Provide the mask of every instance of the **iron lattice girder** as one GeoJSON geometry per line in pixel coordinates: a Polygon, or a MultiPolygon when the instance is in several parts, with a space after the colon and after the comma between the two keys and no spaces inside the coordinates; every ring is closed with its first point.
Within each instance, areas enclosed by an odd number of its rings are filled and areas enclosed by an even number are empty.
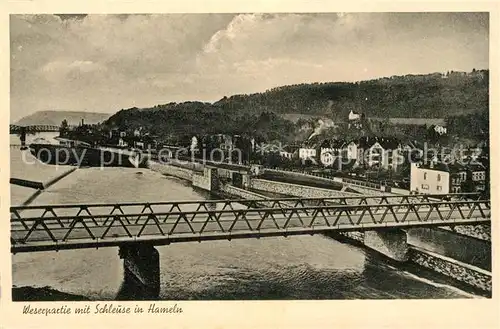
{"type": "Polygon", "coordinates": [[[106,245],[106,241],[119,239],[133,241],[147,237],[154,239],[158,238],[183,240],[178,236],[189,237],[193,241],[197,237],[201,240],[239,236],[264,236],[275,235],[306,234],[320,230],[363,230],[371,228],[408,227],[422,225],[441,226],[459,224],[470,224],[489,221],[490,215],[490,200],[464,200],[474,195],[458,195],[457,201],[447,201],[437,200],[432,196],[420,196],[409,196],[352,197],[340,198],[292,198],[245,200],[216,200],[138,203],[70,205],[60,205],[11,207],[11,240],[14,249],[24,245],[46,243],[42,248],[50,248],[46,244],[54,244],[56,249],[63,243],[74,241],[92,240],[101,245],[106,245]]]}
{"type": "Polygon", "coordinates": [[[11,134],[13,133],[17,133],[21,131],[21,128],[25,128],[30,132],[56,132],[60,130],[60,127],[55,125],[32,125],[26,126],[10,125],[9,128],[11,134]]]}

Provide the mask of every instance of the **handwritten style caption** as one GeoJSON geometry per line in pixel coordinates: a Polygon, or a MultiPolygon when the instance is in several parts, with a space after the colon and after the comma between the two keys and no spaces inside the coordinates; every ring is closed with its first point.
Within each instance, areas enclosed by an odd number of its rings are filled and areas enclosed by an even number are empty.
{"type": "Polygon", "coordinates": [[[99,304],[91,305],[87,304],[79,307],[64,305],[57,307],[33,307],[29,304],[24,306],[22,313],[29,315],[43,315],[47,316],[54,315],[65,315],[74,314],[79,315],[102,314],[176,314],[183,313],[183,309],[176,304],[168,306],[164,306],[153,303],[149,304],[147,308],[137,305],[133,307],[111,303],[107,303],[105,304],[99,304]]]}

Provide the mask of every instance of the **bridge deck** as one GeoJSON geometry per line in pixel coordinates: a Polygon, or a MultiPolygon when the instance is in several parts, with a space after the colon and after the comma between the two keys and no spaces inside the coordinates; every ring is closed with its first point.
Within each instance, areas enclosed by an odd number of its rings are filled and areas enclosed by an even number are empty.
{"type": "Polygon", "coordinates": [[[462,194],[457,201],[431,201],[434,196],[405,196],[359,197],[319,199],[291,198],[256,200],[217,200],[78,205],[60,205],[11,207],[11,252],[19,252],[116,246],[129,243],[145,242],[162,245],[179,242],[213,240],[323,233],[331,231],[353,231],[423,226],[439,226],[486,223],[490,221],[490,200],[465,200],[462,194]]]}
{"type": "MultiPolygon", "coordinates": [[[[10,134],[13,134],[21,132],[22,127],[23,128],[25,129],[27,133],[44,132],[57,132],[60,130],[60,126],[52,125],[32,125],[24,126],[14,125],[10,125],[9,128],[10,134]]],[[[73,127],[75,126],[70,126],[73,127]]]]}

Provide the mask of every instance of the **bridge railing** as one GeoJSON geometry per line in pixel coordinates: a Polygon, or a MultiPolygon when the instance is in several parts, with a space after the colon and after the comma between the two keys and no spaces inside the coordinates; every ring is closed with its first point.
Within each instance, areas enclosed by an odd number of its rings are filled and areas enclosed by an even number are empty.
{"type": "MultiPolygon", "coordinates": [[[[478,193],[457,193],[455,194],[424,194],[402,195],[364,196],[365,195],[344,197],[314,198],[284,197],[286,198],[269,198],[265,199],[267,205],[272,207],[286,205],[295,202],[295,206],[303,206],[306,204],[324,205],[331,204],[344,204],[359,205],[363,204],[372,205],[378,205],[392,203],[399,203],[403,204],[441,201],[452,200],[458,201],[463,200],[480,200],[482,194],[478,193]]],[[[207,205],[229,207],[239,204],[247,207],[255,207],[255,200],[244,199],[216,200],[186,200],[143,202],[104,203],[82,204],[59,204],[44,205],[14,206],[10,207],[11,214],[16,212],[40,210],[44,212],[53,212],[58,209],[62,210],[66,209],[75,209],[80,212],[92,208],[106,208],[143,207],[144,209],[156,206],[171,206],[180,210],[181,206],[188,207],[193,205],[198,207],[198,210],[207,205]]],[[[257,200],[262,203],[265,200],[257,200]]]]}
{"type": "MultiPolygon", "coordinates": [[[[80,217],[86,214],[91,216],[96,215],[106,215],[138,213],[142,214],[150,213],[204,211],[211,211],[231,209],[268,208],[280,208],[292,207],[299,208],[307,206],[321,206],[344,205],[348,206],[363,205],[382,206],[386,204],[398,204],[402,205],[437,202],[452,199],[456,201],[467,200],[479,200],[480,194],[475,193],[465,193],[465,194],[433,195],[399,195],[377,196],[363,196],[320,198],[299,198],[295,197],[283,198],[273,198],[253,200],[245,199],[221,200],[190,200],[145,202],[111,203],[42,205],[16,206],[10,207],[11,218],[35,217],[44,218],[64,216],[80,217]]],[[[372,211],[379,211],[380,207],[374,207],[372,211]]]]}
{"type": "Polygon", "coordinates": [[[116,204],[111,206],[112,211],[96,214],[88,210],[93,207],[101,210],[105,209],[104,205],[48,206],[11,207],[11,237],[12,249],[19,251],[48,250],[109,245],[146,240],[161,244],[174,242],[255,236],[290,235],[296,234],[317,233],[334,230],[361,230],[404,226],[441,225],[450,225],[485,222],[490,220],[490,200],[469,200],[368,204],[349,205],[328,203],[323,199],[318,199],[324,204],[318,205],[304,205],[304,199],[286,199],[264,200],[274,202],[272,206],[262,205],[263,200],[240,200],[236,201],[220,200],[213,207],[213,200],[197,202],[191,201],[143,204],[116,204]],[[54,209],[78,209],[77,214],[56,214],[54,209]],[[27,215],[26,211],[43,211],[42,215],[27,215]],[[167,206],[167,210],[154,210],[152,206],[167,206]],[[294,206],[289,204],[294,201],[298,203],[294,206]],[[246,205],[237,202],[246,201],[246,205]],[[217,204],[224,205],[221,209],[217,204]]]}

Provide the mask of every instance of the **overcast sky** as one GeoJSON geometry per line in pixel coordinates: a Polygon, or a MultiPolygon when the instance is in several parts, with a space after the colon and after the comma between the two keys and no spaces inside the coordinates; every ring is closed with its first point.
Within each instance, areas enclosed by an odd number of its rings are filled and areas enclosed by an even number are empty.
{"type": "Polygon", "coordinates": [[[175,101],[198,100],[211,102],[233,94],[258,92],[281,85],[321,81],[356,81],[385,76],[488,68],[488,14],[474,13],[371,13],[333,13],[329,14],[203,14],[113,15],[11,15],[11,122],[38,110],[81,110],[112,113],[122,108],[151,106],[175,101]]]}

